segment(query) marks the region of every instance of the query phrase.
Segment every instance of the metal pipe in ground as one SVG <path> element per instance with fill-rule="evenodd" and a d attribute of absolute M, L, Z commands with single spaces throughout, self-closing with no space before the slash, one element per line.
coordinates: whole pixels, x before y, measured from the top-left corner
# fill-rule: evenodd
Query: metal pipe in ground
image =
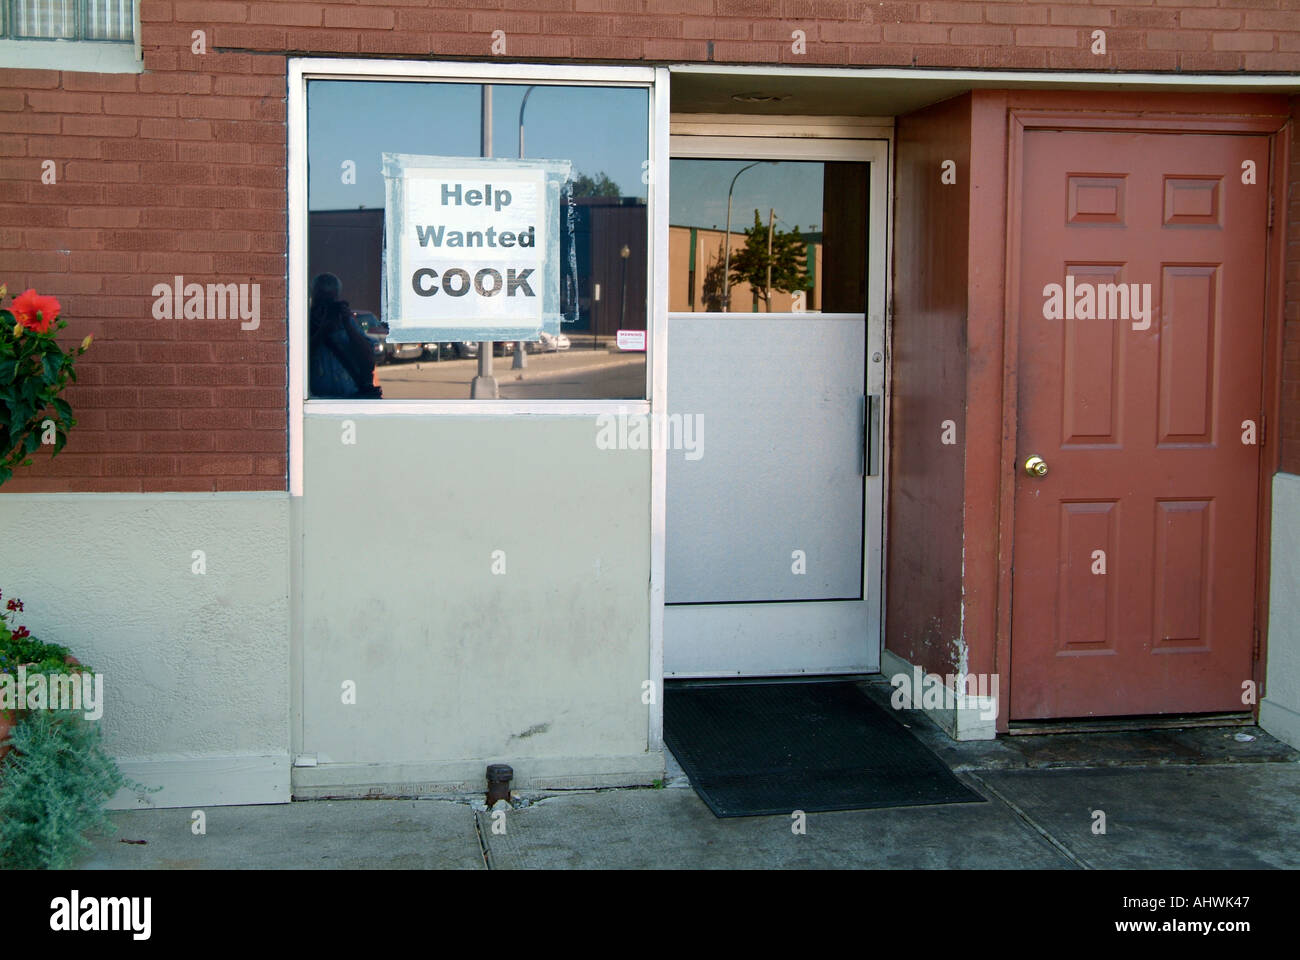
<path fill-rule="evenodd" d="M 509 800 L 510 794 L 510 785 L 513 778 L 513 768 L 506 764 L 492 764 L 487 766 L 486 771 L 487 786 L 486 801 L 489 808 L 500 800 Z"/>

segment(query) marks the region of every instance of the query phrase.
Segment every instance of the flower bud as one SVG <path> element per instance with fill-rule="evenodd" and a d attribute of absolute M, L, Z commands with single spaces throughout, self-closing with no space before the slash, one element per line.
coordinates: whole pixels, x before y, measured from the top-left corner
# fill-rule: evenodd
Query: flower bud
<path fill-rule="evenodd" d="M 86 351 L 90 346 L 93 340 L 93 334 L 89 334 L 83 339 L 80 349 L 81 352 Z"/>

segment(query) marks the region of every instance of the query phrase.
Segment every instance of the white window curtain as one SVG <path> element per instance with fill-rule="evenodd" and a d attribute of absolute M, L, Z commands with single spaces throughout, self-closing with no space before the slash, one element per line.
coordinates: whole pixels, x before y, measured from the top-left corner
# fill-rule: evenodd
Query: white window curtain
<path fill-rule="evenodd" d="M 133 39 L 133 25 L 132 0 L 84 0 L 85 8 L 83 35 L 84 39 L 128 41 Z"/>
<path fill-rule="evenodd" d="M 13 20 L 13 36 L 19 38 L 57 38 L 76 39 L 76 0 L 12 0 Z"/>
<path fill-rule="evenodd" d="M 7 25 L 7 34 L 14 39 L 75 39 L 121 41 L 131 41 L 133 37 L 133 0 L 9 0 L 13 23 Z"/>

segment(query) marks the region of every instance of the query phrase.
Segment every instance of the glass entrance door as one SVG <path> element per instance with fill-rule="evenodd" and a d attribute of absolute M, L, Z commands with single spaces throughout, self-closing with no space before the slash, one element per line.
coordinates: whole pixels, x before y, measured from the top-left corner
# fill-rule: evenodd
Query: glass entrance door
<path fill-rule="evenodd" d="M 881 468 L 884 378 L 883 283 L 883 190 L 877 197 L 872 185 L 883 172 L 886 145 L 879 140 L 807 144 L 744 138 L 676 138 L 670 174 L 670 251 L 667 403 L 670 417 L 698 426 L 694 449 L 668 454 L 665 555 L 665 673 L 668 677 L 870 672 L 879 667 Z"/>

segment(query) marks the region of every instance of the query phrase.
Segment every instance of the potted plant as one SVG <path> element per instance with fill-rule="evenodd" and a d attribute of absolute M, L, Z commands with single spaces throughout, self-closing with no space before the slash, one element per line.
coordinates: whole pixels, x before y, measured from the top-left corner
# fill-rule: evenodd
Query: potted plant
<path fill-rule="evenodd" d="M 54 703 L 52 692 L 42 704 L 18 710 L 16 682 L 20 672 L 25 681 L 44 674 L 48 691 L 53 689 L 49 681 L 54 675 L 94 674 L 62 645 L 40 641 L 24 626 L 15 624 L 13 616 L 24 611 L 22 601 L 11 597 L 0 612 L 0 869 L 66 868 L 87 844 L 88 833 L 112 828 L 103 804 L 124 787 L 147 793 L 156 791 L 125 779 L 103 747 L 99 723 L 86 717 L 86 703 Z"/>
<path fill-rule="evenodd" d="M 61 645 L 43 642 L 33 637 L 27 627 L 12 622 L 11 618 L 24 610 L 23 602 L 15 597 L 5 601 L 0 590 L 0 600 L 4 605 L 0 612 L 0 677 L 7 675 L 16 679 L 19 666 L 25 667 L 24 676 L 31 677 L 37 674 L 64 671 L 69 667 L 81 667 L 80 661 Z M 25 713 L 15 705 L 6 706 L 6 699 L 0 691 L 0 762 L 7 755 L 11 747 L 8 741 L 9 735 Z"/>
<path fill-rule="evenodd" d="M 0 416 L 0 485 L 9 479 L 17 466 L 31 464 L 30 456 L 42 443 L 51 445 L 53 455 L 65 446 L 68 430 L 75 424 L 70 405 L 59 396 L 68 384 L 75 381 L 74 360 L 89 348 L 93 337 L 88 335 L 77 349 L 65 351 L 56 339 L 56 334 L 66 327 L 66 322 L 58 319 L 61 309 L 57 300 L 29 289 L 14 299 L 9 307 L 0 306 L 0 405 L 6 408 Z M 0 283 L 0 302 L 7 296 L 7 287 Z"/>
<path fill-rule="evenodd" d="M 114 827 L 103 806 L 122 786 L 140 787 L 127 781 L 102 746 L 99 726 L 76 711 L 41 709 L 30 711 L 12 731 L 13 750 L 0 765 L 0 869 L 63 869 L 71 866 L 82 849 L 89 845 L 87 835 L 93 832 L 109 832 Z"/>

